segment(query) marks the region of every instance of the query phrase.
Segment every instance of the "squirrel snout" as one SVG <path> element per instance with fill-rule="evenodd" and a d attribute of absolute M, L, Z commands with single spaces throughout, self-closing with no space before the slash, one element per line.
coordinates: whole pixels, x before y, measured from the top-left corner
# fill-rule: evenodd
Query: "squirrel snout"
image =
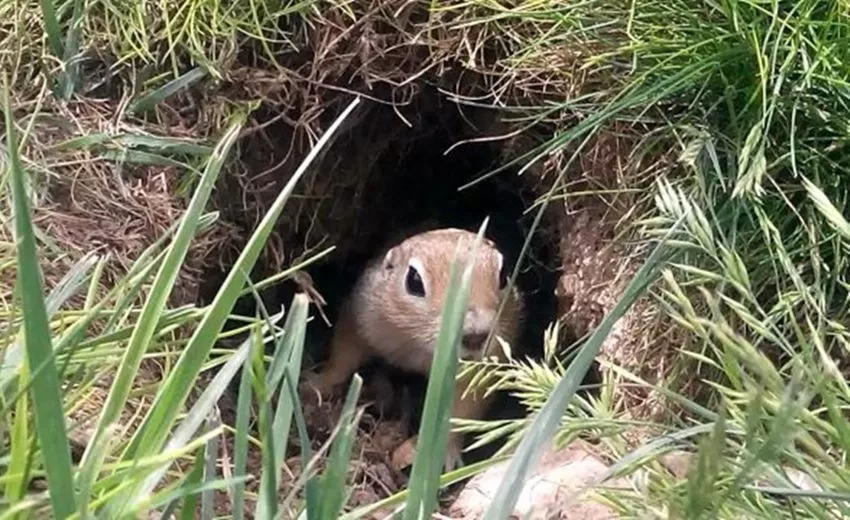
<path fill-rule="evenodd" d="M 480 333 L 475 333 L 469 334 L 465 333 L 462 339 L 463 346 L 466 350 L 473 351 L 478 351 L 482 349 L 486 340 L 488 336 L 488 332 Z"/>
<path fill-rule="evenodd" d="M 489 311 L 483 311 L 473 308 L 467 311 L 465 318 L 462 344 L 464 348 L 470 351 L 478 351 L 483 348 L 492 327 L 494 320 L 494 313 Z"/>

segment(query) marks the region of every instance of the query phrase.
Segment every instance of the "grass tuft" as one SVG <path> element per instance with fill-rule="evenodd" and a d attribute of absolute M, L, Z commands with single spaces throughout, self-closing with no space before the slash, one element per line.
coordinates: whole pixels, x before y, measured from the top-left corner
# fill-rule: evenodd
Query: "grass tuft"
<path fill-rule="evenodd" d="M 8 164 L 14 211 L 18 281 L 17 292 L 20 298 L 26 361 L 19 374 L 19 385 L 26 387 L 31 380 L 31 396 L 40 456 L 37 463 L 43 466 L 46 473 L 53 514 L 58 518 L 66 518 L 76 510 L 70 450 L 64 420 L 62 401 L 62 386 L 54 360 L 54 351 L 43 292 L 42 280 L 27 194 L 25 172 L 20 159 L 14 119 L 6 81 L 4 77 L 3 100 L 8 158 L 3 162 Z M 25 474 L 30 472 L 32 448 L 27 439 L 27 396 L 21 396 L 15 419 L 13 429 L 17 433 L 12 460 L 20 463 L 15 465 Z M 23 498 L 25 478 L 7 488 L 7 499 L 11 505 Z"/>

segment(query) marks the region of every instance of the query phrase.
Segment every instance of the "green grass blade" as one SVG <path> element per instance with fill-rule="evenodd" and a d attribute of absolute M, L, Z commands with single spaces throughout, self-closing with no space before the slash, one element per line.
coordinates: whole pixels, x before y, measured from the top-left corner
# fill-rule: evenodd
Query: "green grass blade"
<path fill-rule="evenodd" d="M 238 479 L 246 474 L 248 445 L 249 423 L 251 411 L 252 393 L 251 379 L 252 375 L 251 368 L 251 357 L 247 355 L 243 363 L 237 405 L 237 409 L 234 439 L 234 461 L 233 476 Z M 243 520 L 245 507 L 244 501 L 245 485 L 241 482 L 234 485 L 232 492 L 232 520 Z"/>
<path fill-rule="evenodd" d="M 62 59 L 64 52 L 62 41 L 62 31 L 58 21 L 54 0 L 42 0 L 40 1 L 45 31 L 47 35 L 48 43 L 52 53 L 58 59 Z"/>
<path fill-rule="evenodd" d="M 301 482 L 306 479 L 306 484 L 305 495 L 307 507 L 316 508 L 313 504 L 318 498 L 318 494 L 315 489 L 315 479 L 312 478 L 311 469 L 315 460 L 312 452 L 311 443 L 307 429 L 306 422 L 300 402 L 298 399 L 297 378 L 300 373 L 293 359 L 293 369 L 297 371 L 292 377 L 286 377 L 283 382 L 291 396 L 295 396 L 295 402 L 298 406 L 293 406 L 293 410 L 300 443 L 299 449 L 302 463 L 302 474 L 285 499 L 284 504 L 289 504 L 294 496 L 294 492 L 300 489 Z M 299 364 L 303 351 L 303 346 L 298 355 Z"/>
<path fill-rule="evenodd" d="M 219 442 L 220 436 L 215 436 L 209 440 L 205 447 L 203 452 L 205 456 L 203 471 L 203 481 L 209 483 L 215 481 L 219 448 Z M 214 513 L 214 489 L 206 488 L 201 493 L 201 520 L 212 520 Z M 212 430 L 220 426 L 221 422 L 217 414 L 217 410 L 213 409 L 210 413 L 208 421 L 208 429 Z"/>
<path fill-rule="evenodd" d="M 143 509 L 145 511 L 149 511 L 168 504 L 175 500 L 180 500 L 192 495 L 201 494 L 207 491 L 225 490 L 238 482 L 244 482 L 245 479 L 219 479 L 209 482 L 202 482 L 197 485 L 181 487 L 167 493 L 158 496 L 149 502 L 145 503 Z M 143 518 L 145 517 L 140 510 L 136 516 L 130 518 Z M 109 515 L 102 518 L 114 518 Z"/>
<path fill-rule="evenodd" d="M 457 370 L 459 363 L 458 350 L 462 335 L 463 324 L 468 302 L 471 274 L 487 222 L 485 218 L 462 272 L 459 271 L 458 247 L 449 274 L 450 281 L 445 298 L 435 352 L 430 373 L 440 377 L 429 377 L 422 419 L 417 442 L 417 451 L 410 478 L 410 492 L 404 510 L 404 520 L 430 518 L 436 505 L 439 488 L 439 479 L 444 463 L 455 389 Z"/>
<path fill-rule="evenodd" d="M 99 441 L 104 429 L 117 419 L 125 403 L 140 365 L 142 357 L 149 345 L 175 282 L 181 265 L 186 255 L 192 238 L 197 231 L 200 217 L 205 207 L 227 154 L 238 136 L 242 123 L 241 119 L 233 123 L 223 137 L 209 161 L 197 189 L 183 217 L 165 258 L 160 266 L 149 293 L 149 297 L 142 310 L 135 328 L 126 348 L 125 353 L 97 425 L 95 433 L 83 457 L 83 466 L 87 465 L 89 458 L 88 453 Z"/>
<path fill-rule="evenodd" d="M 97 469 L 101 467 L 103 462 L 113 446 L 115 436 L 114 427 L 107 429 L 101 442 L 96 446 L 92 452 L 92 457 L 93 463 L 84 467 L 85 471 L 81 471 L 78 475 L 77 480 L 78 493 L 80 508 L 79 512 L 81 520 L 88 520 L 89 516 L 89 500 L 92 488 L 95 481 Z"/>
<path fill-rule="evenodd" d="M 259 495 L 255 506 L 254 517 L 261 520 L 274 518 L 278 509 L 278 502 L 276 494 L 278 484 L 277 480 L 278 470 L 274 463 L 276 439 L 272 432 L 271 389 L 267 386 L 262 347 L 258 342 L 252 352 L 252 368 L 255 375 L 253 381 L 258 399 L 258 410 L 257 427 L 262 443 L 261 458 L 262 470 Z M 261 514 L 261 508 L 267 513 Z"/>
<path fill-rule="evenodd" d="M 305 331 L 306 322 L 308 315 L 309 301 L 304 294 L 299 293 L 295 295 L 290 309 L 287 314 L 287 318 L 284 324 L 282 337 L 275 343 L 275 350 L 266 377 L 266 385 L 270 388 L 278 388 L 286 376 L 291 374 L 292 357 L 293 349 L 298 348 L 298 343 L 302 342 Z"/>
<path fill-rule="evenodd" d="M 26 512 L 33 510 L 41 505 L 41 500 L 34 498 L 20 500 L 8 506 L 4 505 L 7 509 L 0 508 L 0 520 L 16 520 Z"/>
<path fill-rule="evenodd" d="M 109 299 L 107 298 L 88 310 L 85 316 L 78 320 L 60 336 L 54 349 L 54 353 L 65 356 L 65 361 L 60 367 L 60 374 L 62 374 L 73 356 L 75 351 L 82 348 L 88 348 L 110 339 L 109 335 L 94 339 L 87 342 L 80 341 L 90 323 L 97 317 L 99 312 L 107 305 Z M 134 295 L 133 289 L 138 290 L 146 277 L 142 276 L 130 285 L 131 293 L 124 296 L 124 300 L 132 299 Z M 34 370 L 31 374 L 36 375 L 50 363 L 52 364 L 54 358 L 52 357 Z M 169 325 L 169 318 L 175 318 L 179 312 L 166 314 L 160 322 L 164 325 Z M 16 391 L 20 394 L 29 390 L 29 386 L 33 380 L 33 375 L 29 380 Z M 128 330 L 127 334 L 119 334 L 122 338 L 131 336 L 132 331 Z M 116 287 L 109 291 L 113 295 L 116 291 Z M 118 318 L 114 313 L 110 320 Z M 0 409 L 0 413 L 4 413 L 5 406 Z M 14 402 L 15 396 L 9 401 Z M 115 335 L 110 336 L 114 340 Z M 115 308 L 110 310 L 114 312 Z"/>
<path fill-rule="evenodd" d="M 128 109 L 129 113 L 135 113 L 144 112 L 150 110 L 170 96 L 182 90 L 187 89 L 202 79 L 207 75 L 207 71 L 200 67 L 196 67 L 188 72 L 168 82 L 159 88 L 147 94 L 143 95 L 131 103 Z"/>
<path fill-rule="evenodd" d="M 254 335 L 252 333 L 220 369 L 214 378 L 207 386 L 192 407 L 187 413 L 184 420 L 176 430 L 166 445 L 165 450 L 167 451 L 180 449 L 191 441 L 191 437 L 196 433 L 226 390 L 240 368 L 249 358 Z M 160 482 L 167 472 L 167 467 L 163 467 L 151 475 L 139 492 L 139 498 L 149 495 Z M 260 337 L 268 331 L 260 330 Z M 275 321 L 282 316 L 274 316 Z"/>
<path fill-rule="evenodd" d="M 187 476 L 183 485 L 184 489 L 190 489 L 198 487 L 203 482 L 205 458 L 204 456 L 205 448 L 199 448 L 196 454 L 194 464 L 192 470 Z M 198 503 L 198 496 L 195 492 L 184 496 L 180 516 L 180 520 L 195 520 L 196 514 Z"/>
<path fill-rule="evenodd" d="M 846 239 L 850 239 L 850 224 L 842 214 L 842 213 L 830 200 L 822 190 L 808 179 L 803 176 L 802 184 L 815 206 L 827 220 L 832 227 Z"/>
<path fill-rule="evenodd" d="M 99 261 L 99 257 L 92 253 L 88 253 L 75 263 L 57 284 L 50 292 L 45 300 L 48 316 L 52 317 L 70 297 L 76 293 L 89 278 L 89 272 L 95 265 Z"/>
<path fill-rule="evenodd" d="M 110 149 L 99 152 L 101 158 L 121 164 L 128 163 L 153 166 L 169 166 L 179 168 L 190 168 L 187 164 L 169 157 L 155 153 L 140 150 L 122 149 L 118 150 Z"/>
<path fill-rule="evenodd" d="M 88 150 L 96 152 L 108 149 L 126 150 L 131 149 L 146 149 L 167 155 L 191 155 L 201 157 L 209 156 L 213 152 L 213 148 L 200 144 L 194 140 L 163 136 L 152 136 L 143 134 L 125 133 L 116 135 L 105 133 L 92 133 L 68 139 L 50 147 L 59 150 Z"/>
<path fill-rule="evenodd" d="M 297 403 L 297 395 L 291 394 L 287 381 L 292 381 L 295 387 L 300 373 L 309 305 L 309 298 L 301 293 L 295 295 L 284 326 L 284 334 L 277 346 L 275 357 L 272 362 L 272 369 L 278 369 L 277 373 L 269 371 L 266 378 L 266 388 L 270 391 L 277 387 L 280 388 L 276 409 L 272 423 L 270 434 L 274 442 L 270 444 L 273 472 L 264 471 L 261 477 L 260 490 L 256 516 L 260 518 L 269 518 L 275 513 L 267 508 L 272 503 L 276 495 L 281 466 L 286 454 L 286 448 L 294 410 Z M 270 492 L 273 496 L 267 496 Z"/>
<path fill-rule="evenodd" d="M 249 240 L 184 350 L 156 397 L 145 419 L 122 458 L 127 460 L 158 452 L 190 391 L 198 374 L 215 342 L 216 337 L 227 319 L 246 281 L 245 274 L 251 271 L 278 218 L 296 185 L 316 156 L 342 122 L 360 101 L 356 97 L 328 129 L 285 186 L 256 230 Z"/>
<path fill-rule="evenodd" d="M 32 394 L 37 436 L 47 477 L 52 510 L 56 518 L 64 519 L 75 511 L 75 502 L 70 451 L 64 420 L 64 413 L 60 383 L 56 366 L 52 361 L 53 351 L 46 305 L 43 297 L 42 280 L 25 184 L 24 173 L 19 154 L 11 103 L 6 85 L 4 85 L 4 107 L 10 175 L 9 179 L 12 186 L 17 247 L 18 290 L 22 304 L 27 363 L 29 367 L 44 367 L 32 380 Z"/>
<path fill-rule="evenodd" d="M 79 59 L 80 43 L 85 12 L 83 8 L 84 4 L 83 0 L 75 0 L 72 16 L 67 31 L 65 43 L 62 56 L 63 64 L 63 70 L 59 76 L 58 87 L 58 97 L 63 100 L 68 100 L 72 97 L 79 82 Z"/>
<path fill-rule="evenodd" d="M 327 467 L 316 488 L 320 493 L 320 497 L 317 501 L 318 509 L 315 514 L 308 514 L 309 518 L 321 520 L 337 520 L 342 509 L 345 504 L 346 490 L 346 479 L 350 465 L 351 452 L 362 411 L 355 413 L 356 406 L 362 386 L 362 380 L 359 375 L 354 374 L 348 392 L 342 413 L 339 422 L 340 429 L 335 439 L 328 461 Z"/>
<path fill-rule="evenodd" d="M 704 513 L 708 513 L 709 518 L 715 517 L 719 503 L 718 498 L 720 490 L 715 484 L 720 474 L 725 461 L 722 454 L 726 431 L 726 422 L 722 413 L 713 425 L 710 437 L 702 439 L 701 445 L 696 455 L 696 464 L 692 465 L 688 473 L 684 518 L 705 518 Z"/>
<path fill-rule="evenodd" d="M 599 479 L 602 482 L 624 470 L 633 464 L 643 459 L 660 455 L 668 451 L 673 448 L 680 446 L 683 440 L 710 432 L 715 428 L 714 423 L 707 423 L 665 434 L 659 437 L 646 442 L 634 450 L 619 458 L 617 462 L 608 468 Z"/>
<path fill-rule="evenodd" d="M 553 392 L 547 400 L 520 443 L 496 492 L 494 500 L 488 508 L 484 520 L 506 519 L 511 516 L 518 497 L 531 470 L 539 458 L 545 445 L 552 437 L 561 421 L 563 414 L 615 323 L 619 320 L 655 279 L 667 239 L 677 230 L 682 221 L 680 219 L 662 239 L 625 289 L 623 295 L 615 306 L 607 315 L 582 347 Z"/>
<path fill-rule="evenodd" d="M 5 493 L 5 501 L 9 504 L 14 504 L 25 496 L 27 484 L 26 474 L 29 461 L 29 419 L 28 394 L 18 396 L 14 418 L 9 413 L 7 420 L 12 426 L 9 441 L 9 461 L 6 472 Z"/>
<path fill-rule="evenodd" d="M 97 257 L 92 254 L 87 254 L 77 262 L 70 269 L 50 292 L 45 301 L 48 319 L 52 319 L 62 305 L 81 288 L 88 278 L 88 272 L 97 261 Z M 21 343 L 16 343 L 6 350 L 0 368 L 0 392 L 4 392 L 8 385 L 15 380 L 16 374 L 23 360 L 23 349 Z"/>

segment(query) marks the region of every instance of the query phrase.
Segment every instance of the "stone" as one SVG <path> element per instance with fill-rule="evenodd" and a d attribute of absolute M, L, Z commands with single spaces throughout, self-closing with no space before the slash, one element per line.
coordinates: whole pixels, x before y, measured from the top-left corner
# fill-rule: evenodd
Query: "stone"
<path fill-rule="evenodd" d="M 607 465 L 592 453 L 592 447 L 581 441 L 577 441 L 562 449 L 547 448 L 522 490 L 513 512 L 513 517 L 525 519 L 608 520 L 618 518 L 613 510 L 590 496 L 593 487 L 608 469 Z M 472 478 L 466 485 L 450 508 L 450 518 L 469 520 L 482 518 L 498 489 L 509 463 L 505 461 L 490 468 Z M 623 485 L 624 479 L 613 479 L 604 486 Z"/>

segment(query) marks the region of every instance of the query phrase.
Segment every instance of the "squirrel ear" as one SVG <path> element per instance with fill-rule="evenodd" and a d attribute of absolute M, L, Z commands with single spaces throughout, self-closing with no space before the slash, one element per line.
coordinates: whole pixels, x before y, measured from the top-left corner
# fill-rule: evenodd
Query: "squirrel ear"
<path fill-rule="evenodd" d="M 392 248 L 388 250 L 384 258 L 382 265 L 385 270 L 392 270 L 396 263 L 396 259 L 397 255 L 396 248 Z"/>

